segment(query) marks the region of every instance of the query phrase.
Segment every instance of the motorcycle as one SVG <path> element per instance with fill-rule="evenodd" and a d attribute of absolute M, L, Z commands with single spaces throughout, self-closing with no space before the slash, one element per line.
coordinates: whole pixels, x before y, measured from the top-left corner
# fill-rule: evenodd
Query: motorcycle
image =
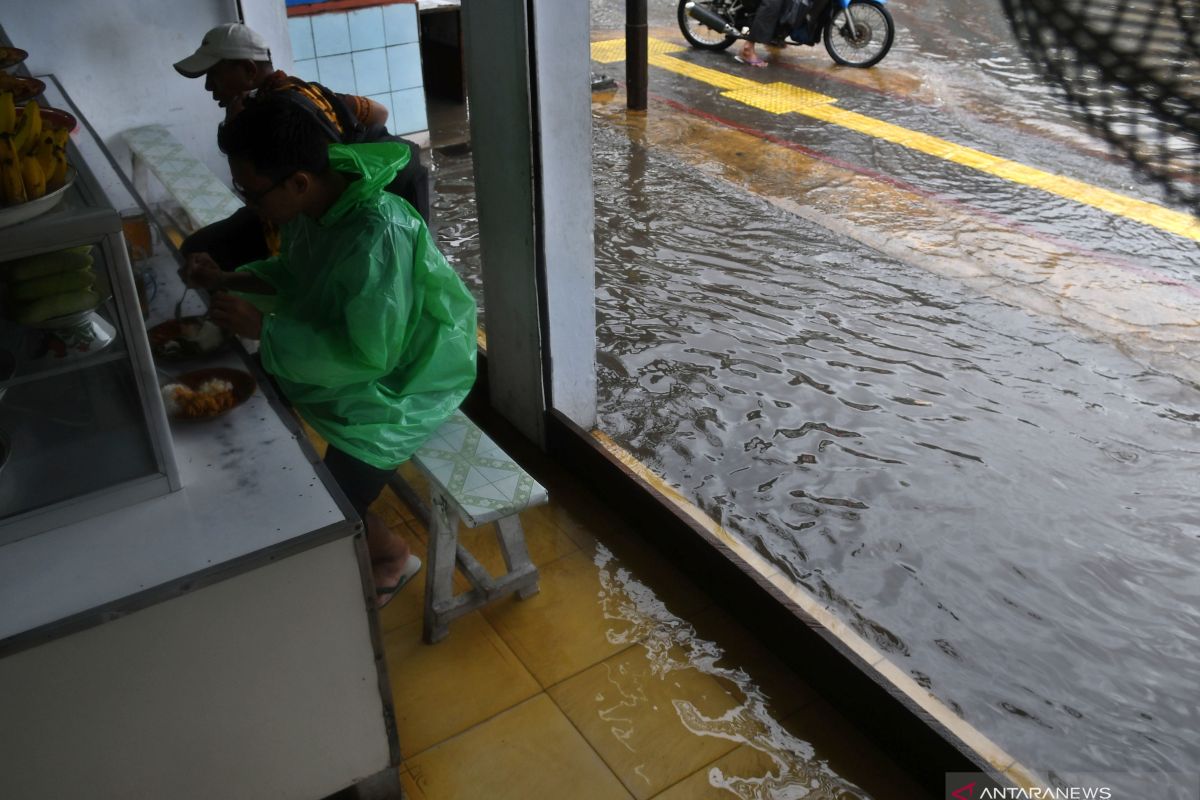
<path fill-rule="evenodd" d="M 884 5 L 887 0 L 815 0 L 804 11 L 796 26 L 773 44 L 814 46 L 823 39 L 828 54 L 837 64 L 867 69 L 885 57 L 893 42 L 895 25 L 890 13 Z M 737 40 L 746 38 L 758 4 L 753 0 L 680 0 L 677 10 L 677 20 L 684 37 L 695 48 L 716 51 L 727 49 Z"/>

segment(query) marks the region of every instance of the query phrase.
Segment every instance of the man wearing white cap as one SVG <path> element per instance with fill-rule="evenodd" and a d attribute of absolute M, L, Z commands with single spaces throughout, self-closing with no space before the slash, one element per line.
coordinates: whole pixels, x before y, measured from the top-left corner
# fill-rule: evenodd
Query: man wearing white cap
<path fill-rule="evenodd" d="M 205 77 L 205 86 L 220 106 L 227 109 L 227 116 L 235 115 L 244 96 L 254 92 L 304 88 L 316 86 L 273 69 L 270 49 L 265 38 L 242 23 L 228 23 L 215 27 L 206 33 L 199 48 L 191 55 L 174 64 L 176 71 L 188 78 Z M 357 121 L 366 127 L 385 124 L 389 113 L 384 106 L 367 98 L 355 95 L 339 94 L 335 96 L 350 106 Z M 332 94 L 312 91 L 312 95 Z"/>
<path fill-rule="evenodd" d="M 273 67 L 270 48 L 263 36 L 241 23 L 226 23 L 209 30 L 194 53 L 174 64 L 174 69 L 186 78 L 205 77 L 205 88 L 225 111 L 227 120 L 236 115 L 246 101 L 260 94 L 286 92 L 314 115 L 334 141 L 349 143 L 376 141 L 402 141 L 410 147 L 410 162 L 387 190 L 411 202 L 425 220 L 429 222 L 428 172 L 420 162 L 419 149 L 415 144 L 389 134 L 385 126 L 389 113 L 384 106 L 366 97 L 336 93 L 325 87 L 287 74 Z M 265 234 L 252 211 L 242 208 L 230 218 L 201 229 L 186 239 L 181 247 L 183 253 L 207 252 L 225 269 L 231 270 L 249 261 L 265 258 L 273 251 L 271 230 Z"/>

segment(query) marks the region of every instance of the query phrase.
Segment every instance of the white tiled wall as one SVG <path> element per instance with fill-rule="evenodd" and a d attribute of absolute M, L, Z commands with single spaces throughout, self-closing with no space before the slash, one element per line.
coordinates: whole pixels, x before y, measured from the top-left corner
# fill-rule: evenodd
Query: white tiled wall
<path fill-rule="evenodd" d="M 404 3 L 339 12 L 289 18 L 288 23 L 294 58 L 294 74 L 304 79 L 319 82 L 336 92 L 366 96 L 389 108 L 388 128 L 392 133 L 403 134 L 426 130 L 428 126 L 424 97 L 415 4 Z"/>

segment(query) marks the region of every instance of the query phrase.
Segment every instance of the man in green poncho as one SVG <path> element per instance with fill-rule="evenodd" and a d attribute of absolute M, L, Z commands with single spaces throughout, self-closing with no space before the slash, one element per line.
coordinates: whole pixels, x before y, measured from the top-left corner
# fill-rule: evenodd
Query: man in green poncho
<path fill-rule="evenodd" d="M 405 541 L 368 510 L 398 464 L 408 459 L 463 401 L 475 379 L 476 307 L 470 292 L 437 250 L 421 217 L 406 201 L 383 190 L 408 158 L 407 147 L 392 143 L 333 145 L 306 109 L 282 97 L 264 97 L 222 127 L 217 141 L 229 158 L 235 189 L 262 217 L 281 225 L 281 253 L 224 274 L 206 254 L 190 255 L 184 275 L 190 285 L 232 292 L 213 295 L 211 319 L 234 333 L 259 340 L 262 364 L 298 413 L 329 443 L 326 465 L 365 523 L 380 607 L 421 567 Z"/>

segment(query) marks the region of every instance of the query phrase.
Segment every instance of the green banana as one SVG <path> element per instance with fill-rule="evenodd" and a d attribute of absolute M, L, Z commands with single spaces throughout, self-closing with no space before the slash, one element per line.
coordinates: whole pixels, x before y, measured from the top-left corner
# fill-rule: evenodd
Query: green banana
<path fill-rule="evenodd" d="M 8 294 L 12 301 L 28 302 L 56 294 L 81 290 L 90 289 L 95 281 L 95 273 L 90 267 L 80 270 L 58 273 L 10 284 Z"/>
<path fill-rule="evenodd" d="M 10 281 L 21 281 L 52 274 L 79 270 L 93 265 L 90 245 L 41 254 L 0 264 L 0 272 Z"/>
<path fill-rule="evenodd" d="M 47 320 L 81 311 L 91 310 L 99 304 L 100 296 L 90 289 L 47 296 L 16 308 L 13 319 L 20 324 L 29 325 L 38 324 Z"/>

